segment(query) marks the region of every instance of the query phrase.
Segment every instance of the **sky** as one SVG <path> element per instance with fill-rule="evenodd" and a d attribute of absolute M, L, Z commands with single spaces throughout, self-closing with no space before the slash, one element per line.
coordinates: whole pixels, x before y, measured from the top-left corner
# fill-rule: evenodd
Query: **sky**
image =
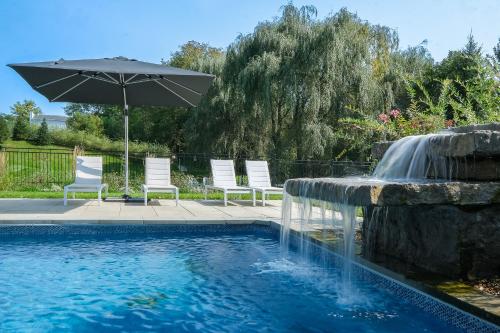
<path fill-rule="evenodd" d="M 120 56 L 159 63 L 162 58 L 166 59 L 184 43 L 191 40 L 208 43 L 212 46 L 224 48 L 235 40 L 238 35 L 251 33 L 259 22 L 271 20 L 280 14 L 280 9 L 289 0 L 254 0 L 250 1 L 228 0 L 72 0 L 1 0 L 0 8 L 0 113 L 9 113 L 12 103 L 32 98 L 45 114 L 63 114 L 64 103 L 49 103 L 46 98 L 33 91 L 28 84 L 5 64 L 14 63 L 68 59 L 98 58 Z M 438 61 L 443 59 L 450 50 L 460 49 L 471 32 L 487 53 L 491 53 L 500 36 L 500 0 L 294 0 L 296 6 L 311 5 L 317 7 L 319 20 L 345 7 L 370 23 L 385 25 L 398 31 L 401 48 L 418 44 L 425 40 L 433 58 Z"/>

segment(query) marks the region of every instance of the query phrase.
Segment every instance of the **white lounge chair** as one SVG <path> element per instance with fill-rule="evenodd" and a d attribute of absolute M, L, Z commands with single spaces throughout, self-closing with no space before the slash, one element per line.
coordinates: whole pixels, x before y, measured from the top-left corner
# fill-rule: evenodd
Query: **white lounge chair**
<path fill-rule="evenodd" d="M 262 192 L 262 205 L 265 206 L 266 198 L 267 194 L 275 193 L 282 194 L 284 189 L 277 187 L 272 187 L 271 182 L 270 175 L 267 161 L 252 161 L 246 160 L 245 162 L 248 179 L 249 187 L 254 190 L 254 202 L 255 200 L 255 192 Z"/>
<path fill-rule="evenodd" d="M 108 184 L 102 184 L 102 157 L 98 156 L 97 157 L 85 156 L 77 156 L 76 161 L 76 176 L 74 184 L 64 186 L 64 205 L 67 206 L 67 194 L 72 191 L 74 200 L 76 192 L 98 192 L 98 203 L 101 204 L 102 192 L 105 189 L 107 197 L 108 191 Z"/>
<path fill-rule="evenodd" d="M 142 185 L 142 190 L 144 194 L 144 205 L 147 206 L 147 197 L 149 192 L 164 193 L 174 193 L 176 197 L 176 205 L 178 205 L 179 197 L 179 188 L 171 184 L 170 162 L 170 158 L 146 158 L 145 165 L 145 184 Z"/>
<path fill-rule="evenodd" d="M 211 168 L 212 172 L 213 184 L 205 184 L 205 200 L 207 199 L 207 195 L 208 189 L 216 190 L 224 192 L 224 206 L 227 206 L 227 194 L 240 194 L 251 193 L 253 197 L 253 204 L 255 207 L 255 193 L 253 189 L 247 187 L 237 186 L 233 160 L 211 160 Z"/>

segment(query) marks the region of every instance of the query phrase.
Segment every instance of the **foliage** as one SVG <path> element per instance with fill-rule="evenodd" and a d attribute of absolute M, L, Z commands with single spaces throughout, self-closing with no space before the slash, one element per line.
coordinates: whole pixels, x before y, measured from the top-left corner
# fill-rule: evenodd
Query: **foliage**
<path fill-rule="evenodd" d="M 200 106 L 195 109 L 188 123 L 189 132 L 188 145 L 192 151 L 208 151 L 229 153 L 233 155 L 266 156 L 295 159 L 326 158 L 340 158 L 361 159 L 367 156 L 366 142 L 356 142 L 347 130 L 363 124 L 358 132 L 363 132 L 364 123 L 369 126 L 361 137 L 369 141 L 380 136 L 371 125 L 381 128 L 375 121 L 377 115 L 397 103 L 404 103 L 405 87 L 402 75 L 420 73 L 433 62 L 422 47 L 402 52 L 398 50 L 397 34 L 389 28 L 370 24 L 344 9 L 322 21 L 315 20 L 316 10 L 310 6 L 299 8 L 288 5 L 283 7 L 282 16 L 271 22 L 264 22 L 258 25 L 252 34 L 240 36 L 227 50 L 224 62 L 218 62 L 213 59 L 203 59 L 195 69 L 209 71 L 217 76 L 214 86 Z"/>
<path fill-rule="evenodd" d="M 500 38 L 499 38 L 497 43 L 495 47 L 493 49 L 494 57 L 496 61 L 500 63 Z"/>
<path fill-rule="evenodd" d="M 103 132 L 103 123 L 102 119 L 98 116 L 94 114 L 85 113 L 78 111 L 71 114 L 66 121 L 67 126 L 71 129 L 77 131 L 82 131 L 95 136 L 100 136 Z"/>
<path fill-rule="evenodd" d="M 10 130 L 8 126 L 7 122 L 3 116 L 0 116 L 0 144 L 6 141 L 6 140 L 10 138 Z"/>
<path fill-rule="evenodd" d="M 78 146 L 90 151 L 124 151 L 124 145 L 123 141 L 112 140 L 106 137 L 91 135 L 82 131 L 76 131 L 65 129 L 55 129 L 50 131 L 50 137 L 53 144 L 72 148 Z M 158 144 L 135 142 L 129 142 L 129 151 L 131 154 L 136 153 L 142 153 L 149 152 L 156 153 L 163 156 L 169 156 L 170 150 L 166 146 Z"/>
<path fill-rule="evenodd" d="M 297 7 L 290 4 L 283 6 L 281 15 L 273 20 L 259 23 L 252 33 L 239 36 L 224 50 L 190 40 L 162 64 L 211 73 L 217 77 L 197 108 L 135 107 L 130 109 L 129 124 L 131 140 L 163 145 L 176 152 L 184 151 L 276 159 L 341 159 L 364 160 L 369 158 L 371 142 L 399 138 L 406 135 L 430 133 L 445 127 L 482 122 L 499 121 L 500 39 L 492 55 L 486 55 L 471 34 L 462 50 L 451 50 L 445 59 L 435 63 L 427 49 L 425 40 L 418 45 L 400 49 L 397 32 L 385 26 L 371 24 L 345 9 L 320 20 L 316 18 L 316 9 L 311 6 Z M 116 144 L 123 138 L 123 119 L 121 107 L 70 103 L 65 109 L 77 134 L 57 134 L 72 143 L 83 142 L 88 146 L 107 145 L 106 138 L 97 138 L 101 134 Z"/>
<path fill-rule="evenodd" d="M 45 119 L 45 117 L 37 130 L 36 136 L 35 139 L 35 143 L 38 145 L 49 145 L 51 141 L 51 140 L 47 123 Z"/>
<path fill-rule="evenodd" d="M 15 140 L 25 140 L 30 139 L 31 132 L 31 127 L 29 122 L 29 118 L 22 114 L 19 114 L 16 118 L 12 134 L 12 138 Z"/>
<path fill-rule="evenodd" d="M 37 116 L 35 115 L 39 115 L 42 113 L 40 108 L 36 105 L 34 101 L 30 100 L 25 100 L 21 103 L 22 102 L 17 102 L 9 108 L 11 108 L 11 113 L 16 116 L 19 117 L 23 117 L 28 119 L 29 121 L 30 115 Z"/>
<path fill-rule="evenodd" d="M 162 63 L 170 66 L 187 69 L 195 67 L 199 59 L 206 58 L 206 57 L 211 58 L 219 57 L 223 51 L 221 49 L 212 47 L 205 43 L 200 43 L 196 41 L 189 41 L 180 47 L 180 50 L 175 52 L 171 55 L 170 59 L 166 61 L 162 59 Z"/>

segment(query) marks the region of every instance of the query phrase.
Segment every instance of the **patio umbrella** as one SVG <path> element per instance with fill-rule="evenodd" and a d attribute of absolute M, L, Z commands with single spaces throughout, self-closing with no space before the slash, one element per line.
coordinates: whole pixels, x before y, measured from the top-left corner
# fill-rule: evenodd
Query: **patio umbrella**
<path fill-rule="evenodd" d="M 128 106 L 168 106 L 191 107 L 196 106 L 208 89 L 214 77 L 213 75 L 130 59 L 123 57 L 110 58 L 79 60 L 67 60 L 61 59 L 57 61 L 14 64 L 8 65 L 24 78 L 31 86 L 35 90 L 47 97 L 50 102 L 64 102 L 123 105 L 125 137 L 125 198 L 128 198 L 129 191 L 128 180 L 129 176 L 128 167 Z"/>

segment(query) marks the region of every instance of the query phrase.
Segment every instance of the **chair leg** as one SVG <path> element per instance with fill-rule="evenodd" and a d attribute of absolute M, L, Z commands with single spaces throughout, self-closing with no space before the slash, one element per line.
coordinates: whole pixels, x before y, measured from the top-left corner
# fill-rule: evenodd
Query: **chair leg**
<path fill-rule="evenodd" d="M 208 190 L 206 186 L 205 185 L 204 192 L 204 197 L 206 201 L 207 199 L 207 194 Z"/>
<path fill-rule="evenodd" d="M 98 203 L 99 207 L 101 204 L 102 192 L 101 188 L 98 192 Z"/>
<path fill-rule="evenodd" d="M 63 203 L 64 201 L 64 206 L 67 206 L 67 192 L 68 192 L 66 188 L 64 190 L 64 198 Z"/>
<path fill-rule="evenodd" d="M 228 207 L 227 206 L 227 192 L 228 191 L 224 190 L 224 206 Z"/>
<path fill-rule="evenodd" d="M 144 206 L 147 206 L 147 195 L 148 193 L 145 189 L 144 194 Z"/>
<path fill-rule="evenodd" d="M 108 197 L 108 195 L 109 189 L 107 185 L 105 188 L 105 195 L 107 199 Z"/>
<path fill-rule="evenodd" d="M 266 201 L 266 193 L 264 189 L 262 192 L 262 206 L 265 207 Z"/>
<path fill-rule="evenodd" d="M 252 191 L 252 202 L 253 206 L 256 206 L 256 192 L 254 188 Z"/>
<path fill-rule="evenodd" d="M 176 201 L 176 206 L 178 206 L 179 200 L 179 189 L 177 188 L 175 189 Z"/>
<path fill-rule="evenodd" d="M 76 192 L 72 192 L 72 198 L 75 199 Z"/>

